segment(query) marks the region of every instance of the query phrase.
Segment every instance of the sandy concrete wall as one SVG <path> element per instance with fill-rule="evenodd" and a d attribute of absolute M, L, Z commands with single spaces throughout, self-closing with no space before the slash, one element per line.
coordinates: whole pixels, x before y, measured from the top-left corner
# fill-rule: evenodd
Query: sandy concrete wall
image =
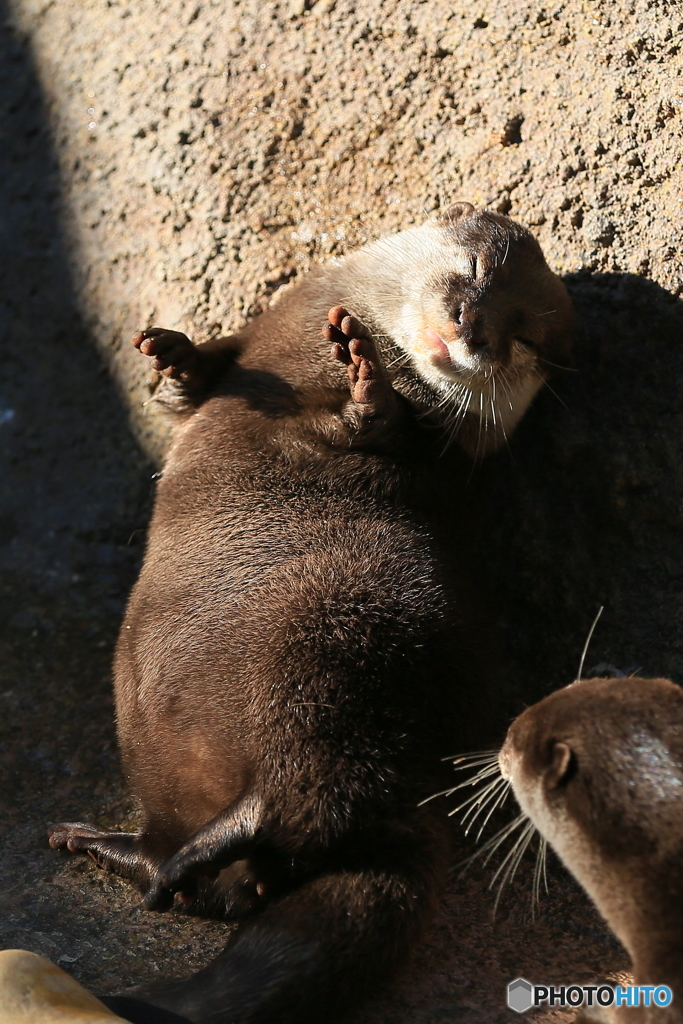
<path fill-rule="evenodd" d="M 15 0 L 16 15 L 29 33 L 54 128 L 78 288 L 98 345 L 113 361 L 143 435 L 151 431 L 139 424 L 144 370 L 125 347 L 132 329 L 151 322 L 180 327 L 199 339 L 237 326 L 277 288 L 320 260 L 420 220 L 451 201 L 465 199 L 501 210 L 535 229 L 552 265 L 561 273 L 589 270 L 645 275 L 675 293 L 683 287 L 678 256 L 683 190 L 679 171 L 683 101 L 679 5 L 648 0 L 630 2 L 494 3 L 376 0 L 169 2 Z"/>

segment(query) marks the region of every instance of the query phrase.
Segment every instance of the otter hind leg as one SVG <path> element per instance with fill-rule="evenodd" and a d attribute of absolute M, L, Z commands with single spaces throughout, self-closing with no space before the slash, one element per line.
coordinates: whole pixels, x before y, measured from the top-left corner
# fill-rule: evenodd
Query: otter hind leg
<path fill-rule="evenodd" d="M 48 830 L 49 845 L 54 849 L 65 849 L 71 852 L 85 852 L 102 868 L 134 882 L 143 890 L 147 888 L 151 878 L 156 873 L 161 859 L 146 854 L 141 847 L 141 833 L 104 832 L 91 825 L 83 823 L 63 823 L 50 826 Z"/>
<path fill-rule="evenodd" d="M 150 910 L 165 911 L 172 906 L 175 893 L 180 893 L 185 902 L 189 902 L 197 895 L 199 882 L 203 879 L 216 879 L 222 870 L 238 861 L 243 860 L 253 851 L 260 824 L 260 809 L 254 798 L 246 798 L 220 813 L 191 836 L 169 860 L 162 864 L 152 880 L 144 901 L 145 907 Z M 226 912 L 230 914 L 231 899 L 236 907 L 241 903 L 240 894 L 243 885 L 241 880 L 226 893 Z M 258 895 L 258 883 L 254 883 Z"/>
<path fill-rule="evenodd" d="M 329 323 L 323 327 L 323 336 L 332 342 L 331 355 L 347 366 L 352 402 L 356 416 L 371 417 L 388 417 L 398 411 L 400 404 L 399 396 L 392 387 L 376 345 L 369 331 L 342 307 L 338 306 L 329 310 Z"/>
<path fill-rule="evenodd" d="M 234 931 L 223 953 L 199 973 L 185 980 L 159 980 L 127 992 L 128 996 L 188 1017 L 197 1024 L 330 1024 L 395 971 L 423 931 L 445 879 L 449 857 L 448 837 L 441 821 L 433 823 L 423 814 L 417 824 L 424 825 L 425 837 L 394 835 L 365 857 L 354 854 L 352 866 L 336 865 L 328 872 L 311 874 Z"/>

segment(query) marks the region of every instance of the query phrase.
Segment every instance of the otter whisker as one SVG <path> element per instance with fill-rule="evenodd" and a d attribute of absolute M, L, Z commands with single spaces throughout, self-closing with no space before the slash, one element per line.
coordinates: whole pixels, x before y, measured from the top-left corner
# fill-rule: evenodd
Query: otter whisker
<path fill-rule="evenodd" d="M 465 835 L 467 836 L 469 830 L 474 822 L 492 801 L 498 800 L 501 793 L 501 780 L 497 778 L 493 782 L 489 782 L 487 786 L 452 811 L 449 811 L 449 818 L 465 807 L 468 807 L 460 820 L 461 825 L 467 824 L 465 828 Z"/>
<path fill-rule="evenodd" d="M 457 807 L 449 811 L 449 816 L 453 816 L 464 808 L 473 805 L 476 807 L 478 803 L 500 785 L 500 779 L 496 778 L 482 789 L 471 795 Z M 465 817 L 471 812 L 468 811 Z M 461 784 L 466 785 L 467 783 Z"/>
<path fill-rule="evenodd" d="M 521 825 L 528 820 L 524 813 L 520 813 L 514 820 L 504 827 L 485 843 L 469 857 L 455 866 L 461 868 L 464 872 L 468 866 L 481 856 L 486 855 L 483 864 L 486 865 L 495 852 L 506 839 L 511 834 Z"/>
<path fill-rule="evenodd" d="M 478 431 L 477 442 L 474 458 L 474 464 L 478 461 L 479 452 L 481 441 L 483 421 L 483 393 L 481 391 L 479 397 L 479 402 L 480 406 Z"/>
<path fill-rule="evenodd" d="M 520 856 L 519 851 L 523 852 L 535 828 L 532 822 L 524 815 L 525 826 L 516 838 L 514 843 L 496 870 L 489 884 L 489 890 L 493 887 L 498 878 L 503 874 L 503 880 L 502 884 L 504 885 L 507 879 L 511 866 L 515 863 L 515 859 Z"/>
<path fill-rule="evenodd" d="M 557 394 L 548 382 L 538 370 L 533 366 L 533 372 L 540 378 L 542 382 L 560 403 L 564 408 L 568 410 L 568 407 L 561 397 Z"/>
<path fill-rule="evenodd" d="M 494 812 L 503 805 L 511 790 L 511 786 L 508 784 L 501 793 L 499 798 L 490 808 L 475 838 L 475 842 L 478 842 L 481 836 L 483 831 Z M 465 834 L 469 831 L 469 829 L 474 822 L 473 818 Z"/>
<path fill-rule="evenodd" d="M 541 836 L 542 856 L 541 858 L 542 862 L 542 872 L 544 888 L 547 895 L 549 892 L 546 869 L 548 844 L 546 838 Z"/>
<path fill-rule="evenodd" d="M 494 876 L 489 886 L 491 888 L 505 863 L 509 861 L 507 869 L 504 873 L 498 889 L 494 904 L 493 913 L 495 915 L 503 892 L 506 886 L 511 882 L 535 832 L 535 827 L 530 820 L 527 826 L 518 838 L 516 843 L 511 852 L 512 856 L 508 855 Z"/>
<path fill-rule="evenodd" d="M 476 775 L 462 783 L 463 785 L 467 784 L 474 785 L 480 781 L 485 781 L 485 785 L 479 788 L 473 796 L 479 798 L 484 798 L 493 786 L 497 786 L 506 781 L 501 774 L 498 765 L 492 765 L 492 767 L 486 769 L 486 777 L 494 774 L 493 768 L 496 768 L 496 778 L 492 781 L 487 781 L 483 773 L 484 768 Z M 454 814 L 461 809 L 457 806 L 456 811 L 450 811 Z"/>
<path fill-rule="evenodd" d="M 446 426 L 450 432 L 445 445 L 441 453 L 443 455 L 454 441 L 467 413 L 473 392 L 469 392 L 465 403 L 447 423 Z"/>
<path fill-rule="evenodd" d="M 547 848 L 547 840 L 542 836 L 540 836 L 535 865 L 532 887 L 532 913 L 540 902 L 540 891 L 541 879 L 544 880 L 546 892 L 548 891 L 547 882 L 547 878 L 545 872 Z"/>
<path fill-rule="evenodd" d="M 492 376 L 492 410 L 494 422 L 494 429 L 497 428 L 495 410 L 497 402 L 496 395 L 496 383 L 495 370 Z M 506 446 L 511 457 L 514 462 L 514 457 L 511 450 L 505 425 L 504 419 L 501 415 L 500 422 L 500 426 Z M 503 387 L 504 387 L 502 376 L 499 378 Z M 511 410 L 513 405 L 509 402 Z"/>
<path fill-rule="evenodd" d="M 601 606 L 597 613 L 590 629 L 583 649 L 579 667 L 578 674 L 575 681 L 579 681 L 581 678 L 585 660 L 592 636 L 599 620 L 604 609 L 604 606 Z"/>
<path fill-rule="evenodd" d="M 419 806 L 439 796 L 445 795 L 450 796 L 458 790 L 467 786 L 475 785 L 493 774 L 497 775 L 499 770 L 497 765 L 491 765 L 488 767 L 484 768 L 474 776 L 456 785 L 425 798 L 418 806 Z"/>
<path fill-rule="evenodd" d="M 456 785 L 430 795 L 420 802 L 417 806 L 421 806 L 434 799 L 441 796 L 450 796 L 458 790 L 466 786 L 476 785 L 478 782 L 482 781 L 489 775 L 497 774 L 498 770 L 497 766 L 490 766 L 489 768 L 483 769 L 473 777 L 462 782 Z"/>
<path fill-rule="evenodd" d="M 483 750 L 463 755 L 449 755 L 441 760 L 452 760 L 454 764 L 455 770 L 461 770 L 475 763 L 477 764 L 485 762 L 492 763 L 498 760 L 498 750 Z"/>
<path fill-rule="evenodd" d="M 505 376 L 504 371 L 501 370 L 499 377 L 500 382 L 502 386 L 506 396 L 510 410 L 513 411 L 513 405 L 510 392 L 508 386 L 508 382 Z"/>
<path fill-rule="evenodd" d="M 498 784 L 482 794 L 479 800 L 472 803 L 461 819 L 461 823 L 465 828 L 465 835 L 467 835 L 477 819 L 490 806 L 493 801 L 494 806 L 498 803 L 504 800 L 508 787 L 499 783 Z M 505 784 L 505 779 L 501 781 Z"/>
<path fill-rule="evenodd" d="M 481 766 L 477 772 L 471 777 L 458 784 L 457 788 L 467 785 L 473 785 L 487 777 L 493 774 L 499 774 L 500 770 L 496 759 L 496 761 L 487 762 Z M 466 767 L 474 767 L 470 765 Z"/>
<path fill-rule="evenodd" d="M 573 372 L 577 373 L 580 371 L 575 367 L 569 367 L 559 364 L 553 362 L 539 355 L 538 357 L 539 361 L 543 362 L 548 365 L 568 372 Z"/>

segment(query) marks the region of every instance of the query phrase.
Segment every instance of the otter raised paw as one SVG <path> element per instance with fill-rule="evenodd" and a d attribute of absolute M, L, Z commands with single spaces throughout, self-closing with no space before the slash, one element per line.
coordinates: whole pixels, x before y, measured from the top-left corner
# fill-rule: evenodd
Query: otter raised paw
<path fill-rule="evenodd" d="M 347 366 L 352 400 L 359 414 L 365 416 L 386 416 L 397 412 L 400 400 L 389 380 L 380 355 L 370 332 L 341 306 L 331 307 L 328 315 L 329 321 L 323 328 L 323 336 L 332 342 L 331 355 Z"/>
<path fill-rule="evenodd" d="M 132 345 L 151 360 L 151 367 L 166 378 L 165 387 L 159 395 L 170 407 L 180 411 L 200 404 L 221 379 L 223 373 L 233 362 L 237 349 L 231 338 L 218 338 L 197 347 L 183 332 L 157 327 L 153 327 L 135 333 L 131 339 Z"/>
<path fill-rule="evenodd" d="M 150 328 L 144 331 L 136 332 L 130 342 L 144 355 L 150 358 L 154 369 L 171 378 L 183 377 L 187 380 L 197 373 L 201 362 L 199 351 L 186 335 L 179 332 L 161 328 Z"/>

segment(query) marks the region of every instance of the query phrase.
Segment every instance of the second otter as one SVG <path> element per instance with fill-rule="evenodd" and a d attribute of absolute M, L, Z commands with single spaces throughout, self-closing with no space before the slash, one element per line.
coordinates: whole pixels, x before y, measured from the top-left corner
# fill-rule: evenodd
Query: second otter
<path fill-rule="evenodd" d="M 580 1018 L 586 1024 L 593 1022 L 683 1024 L 683 719 L 683 689 L 664 679 L 613 678 L 577 681 L 524 711 L 512 725 L 498 759 L 503 776 L 509 779 L 520 806 L 592 898 L 608 925 L 630 954 L 636 985 L 667 986 L 674 992 L 670 1006 L 585 1008 Z"/>

